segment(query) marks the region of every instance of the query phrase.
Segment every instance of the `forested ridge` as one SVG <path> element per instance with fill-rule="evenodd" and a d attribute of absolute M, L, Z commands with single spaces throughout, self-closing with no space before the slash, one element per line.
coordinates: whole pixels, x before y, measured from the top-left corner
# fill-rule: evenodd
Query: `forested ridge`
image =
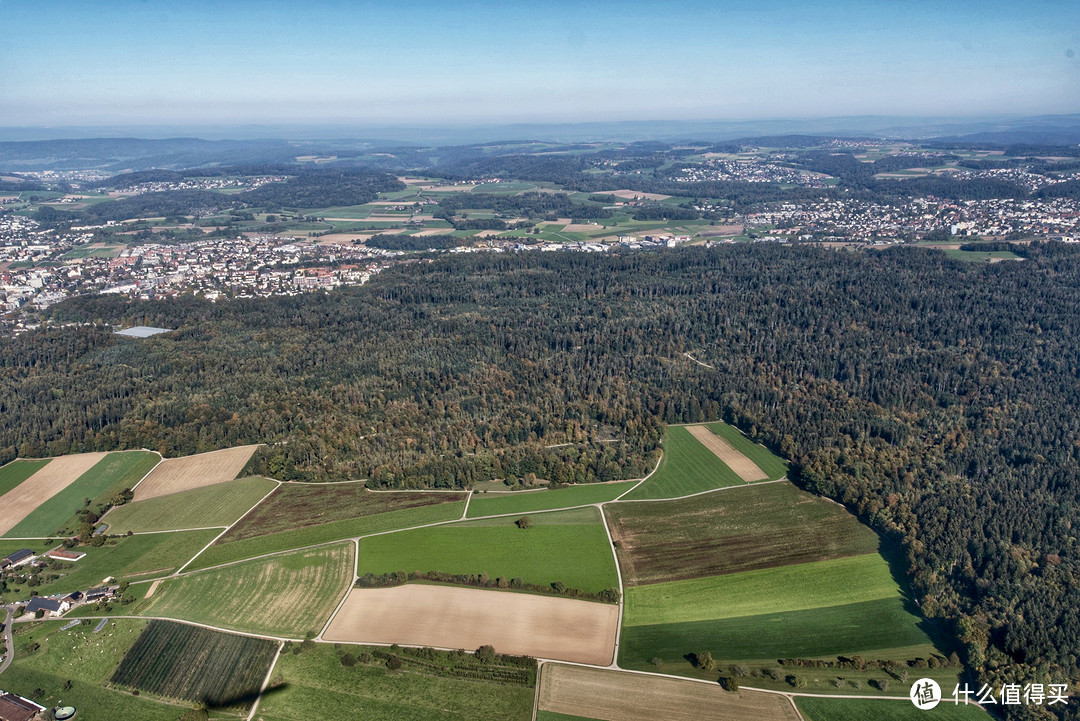
<path fill-rule="evenodd" d="M 361 287 L 320 295 L 211 303 L 193 299 L 127 304 L 114 298 L 87 297 L 51 308 L 55 321 L 137 322 L 180 329 L 142 342 L 118 338 L 102 327 L 58 327 L 5 340 L 0 351 L 0 445 L 9 457 L 145 446 L 173 455 L 250 442 L 268 442 L 252 469 L 284 478 L 317 479 L 369 476 L 382 485 L 454 487 L 524 473 L 569 482 L 640 476 L 655 462 L 663 424 L 724 418 L 792 460 L 796 482 L 848 505 L 879 530 L 904 540 L 915 595 L 926 613 L 955 623 L 969 662 L 984 678 L 1017 683 L 1080 676 L 1080 565 L 1075 529 L 1080 518 L 1080 251 L 1057 244 L 1031 247 L 1025 261 L 981 266 L 956 262 L 935 251 L 906 248 L 851 254 L 811 248 L 757 245 L 644 253 L 496 255 L 453 257 L 392 268 Z M 684 358 L 687 351 L 714 371 Z"/>

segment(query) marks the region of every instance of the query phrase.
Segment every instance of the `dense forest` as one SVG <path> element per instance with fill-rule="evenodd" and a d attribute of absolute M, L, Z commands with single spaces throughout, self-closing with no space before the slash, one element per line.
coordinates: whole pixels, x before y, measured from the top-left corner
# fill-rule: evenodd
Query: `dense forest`
<path fill-rule="evenodd" d="M 1055 243 L 1031 246 L 1024 262 L 977 266 L 913 248 L 846 254 L 805 247 L 751 246 L 592 255 L 534 254 L 452 257 L 391 268 L 362 287 L 321 295 L 210 303 L 190 298 L 129 304 L 101 296 L 77 299 L 51 308 L 55 321 L 141 323 L 179 329 L 141 342 L 118 338 L 101 326 L 65 326 L 19 336 L 0 345 L 0 445 L 6 457 L 146 446 L 174 455 L 248 442 L 267 442 L 251 469 L 282 478 L 321 480 L 365 475 L 384 485 L 458 487 L 486 479 L 536 476 L 563 483 L 641 476 L 657 458 L 663 424 L 724 418 L 793 461 L 797 483 L 846 504 L 879 530 L 903 541 L 916 597 L 927 615 L 951 620 L 966 649 L 966 661 L 986 679 L 1014 682 L 1080 676 L 1080 561 L 1076 533 L 1080 511 L 1080 251 Z M 685 350 L 715 369 L 689 361 Z"/>

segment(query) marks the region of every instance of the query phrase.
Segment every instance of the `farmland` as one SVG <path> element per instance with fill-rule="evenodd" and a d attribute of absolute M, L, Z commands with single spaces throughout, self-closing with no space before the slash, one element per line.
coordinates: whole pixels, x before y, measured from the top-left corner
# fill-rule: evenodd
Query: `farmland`
<path fill-rule="evenodd" d="M 878 550 L 879 537 L 842 507 L 801 490 L 788 482 L 738 487 L 724 492 L 665 502 L 612 504 L 605 507 L 614 540 L 619 541 L 618 552 L 625 583 L 635 585 L 721 574 L 869 553 Z"/>
<path fill-rule="evenodd" d="M 546 513 L 530 517 L 531 525 L 527 529 L 518 528 L 513 517 L 489 519 L 408 531 L 361 540 L 358 573 L 384 574 L 399 571 L 436 571 L 453 574 L 486 574 L 491 578 L 521 578 L 526 583 L 546 586 L 560 580 L 568 587 L 594 593 L 619 586 L 611 549 L 598 511 L 592 507 L 578 510 Z"/>
<path fill-rule="evenodd" d="M 386 653 L 385 649 L 350 647 L 339 652 L 329 645 L 320 644 L 300 652 L 282 654 L 273 675 L 282 685 L 265 696 L 258 709 L 258 717 L 267 721 L 307 721 L 312 718 L 312 709 L 318 709 L 320 718 L 353 719 L 361 708 L 366 721 L 457 721 L 464 718 L 482 721 L 528 721 L 531 717 L 534 693 L 531 685 L 452 677 L 437 662 L 445 654 L 437 654 L 435 663 L 428 661 L 414 663 L 412 654 L 403 651 L 397 656 L 404 662 L 401 671 L 391 671 L 386 668 L 384 658 L 373 654 Z M 365 659 L 346 667 L 340 658 L 343 652 Z"/>
<path fill-rule="evenodd" d="M 85 453 L 54 458 L 3 496 L 5 513 L 0 520 L 0 534 L 11 536 L 11 530 L 16 527 L 36 509 L 72 483 L 107 454 L 101 453 Z M 49 531 L 34 535 L 49 535 Z"/>
<path fill-rule="evenodd" d="M 740 573 L 639 586 L 627 589 L 624 622 L 628 626 L 731 618 L 785 611 L 797 611 L 897 597 L 901 593 L 886 564 L 875 552 L 867 555 L 749 571 Z M 858 584 L 851 584 L 852 579 L 860 579 Z"/>
<path fill-rule="evenodd" d="M 81 590 L 100 584 L 103 578 L 113 576 L 119 579 L 133 579 L 148 575 L 164 575 L 180 567 L 212 539 L 217 532 L 211 530 L 135 536 L 110 539 L 101 547 L 81 546 L 77 550 L 88 555 L 74 564 L 52 562 L 53 567 L 39 574 L 41 583 L 34 589 L 43 595 Z M 30 589 L 25 586 L 8 580 L 14 592 L 28 594 Z M 40 548 L 36 540 L 31 546 L 36 550 Z M 48 547 L 56 547 L 55 542 Z"/>
<path fill-rule="evenodd" d="M 605 665 L 612 661 L 619 609 L 614 605 L 566 598 L 512 592 L 423 584 L 408 584 L 393 588 L 353 589 L 322 637 L 329 641 L 372 643 L 392 643 L 449 648 L 475 648 L 490 643 L 499 652 Z"/>
<path fill-rule="evenodd" d="M 282 485 L 255 510 L 223 537 L 222 544 L 275 533 L 426 506 L 464 501 L 464 494 L 449 493 L 395 492 L 376 492 L 368 490 L 362 483 L 318 484 L 287 483 Z M 461 508 L 457 508 L 457 516 L 461 516 Z"/>
<path fill-rule="evenodd" d="M 263 478 L 253 477 L 207 487 L 194 489 L 131 503 L 114 508 L 103 520 L 107 523 L 111 534 L 121 534 L 131 531 L 136 533 L 217 526 L 225 527 L 234 522 L 268 493 L 277 486 L 276 482 Z"/>
<path fill-rule="evenodd" d="M 84 507 L 84 499 L 108 498 L 126 488 L 130 489 L 158 463 L 159 455 L 145 451 L 110 452 L 65 488 L 41 504 L 7 533 L 14 537 L 34 537 L 54 534 L 61 530 L 71 533 L 78 527 L 75 517 L 75 512 Z"/>
<path fill-rule="evenodd" d="M 706 423 L 705 427 L 710 431 L 726 441 L 763 471 L 768 479 L 773 480 L 786 476 L 788 472 L 788 463 L 758 443 L 753 442 L 733 426 L 722 422 Z"/>
<path fill-rule="evenodd" d="M 138 602 L 137 612 L 146 615 L 171 617 L 240 631 L 298 638 L 310 630 L 318 631 L 327 620 L 353 579 L 353 544 L 343 543 L 338 545 L 276 556 L 218 569 L 199 572 L 164 581 L 151 598 Z"/>
<path fill-rule="evenodd" d="M 374 533 L 379 533 L 418 525 L 448 521 L 459 518 L 464 510 L 465 501 L 457 501 L 368 515 L 286 531 L 229 542 L 232 531 L 198 557 L 191 565 L 192 570 L 245 559 L 265 554 Z M 234 529 L 247 525 L 253 513 Z"/>
<path fill-rule="evenodd" d="M 609 670 L 569 666 L 561 664 L 545 664 L 542 670 L 539 703 L 539 710 L 606 721 L 652 721 L 657 718 L 672 721 L 695 721 L 706 718 L 722 721 L 798 721 L 798 716 L 786 699 L 778 695 L 747 691 L 727 692 L 716 684 L 705 684 Z"/>
<path fill-rule="evenodd" d="M 612 500 L 633 487 L 634 481 L 619 483 L 591 484 L 578 485 L 560 489 L 531 492 L 511 492 L 499 494 L 479 494 L 474 496 L 469 505 L 467 516 L 471 518 L 509 513 L 521 513 L 598 503 Z"/>
<path fill-rule="evenodd" d="M 79 707 L 79 717 L 95 721 L 112 721 L 116 719 L 136 719 L 150 721 L 175 721 L 181 711 L 175 707 L 106 687 L 105 683 L 114 669 L 145 627 L 146 621 L 119 620 L 110 623 L 98 634 L 92 632 L 95 622 L 87 621 L 73 629 L 62 631 L 59 623 L 20 624 L 15 627 L 15 653 L 13 663 L 3 674 L 2 688 L 32 699 L 45 706 L 61 702 Z M 44 689 L 45 695 L 34 696 L 34 689 Z"/>
<path fill-rule="evenodd" d="M 134 501 L 142 500 L 232 480 L 240 473 L 258 446 L 248 445 L 178 458 L 165 459 L 155 467 L 152 473 L 142 481 L 135 490 Z"/>
<path fill-rule="evenodd" d="M 0 496 L 8 492 L 24 481 L 49 462 L 49 460 L 29 460 L 19 459 L 0 467 Z"/>
<path fill-rule="evenodd" d="M 663 441 L 663 457 L 656 471 L 640 486 L 627 496 L 627 500 L 635 500 L 671 498 L 732 486 L 744 485 L 745 481 L 713 452 L 696 438 L 686 426 L 668 426 Z M 773 480 L 782 476 L 786 468 L 782 461 L 758 446 L 741 437 L 737 431 L 718 433 L 718 429 L 727 428 L 724 424 L 714 423 L 707 427 L 737 450 L 747 449 L 753 455 L 748 457 L 765 472 L 767 479 Z"/>
<path fill-rule="evenodd" d="M 624 627 L 620 647 L 620 664 L 628 668 L 647 669 L 646 662 L 654 656 L 681 667 L 683 672 L 690 670 L 683 658 L 686 654 L 709 650 L 723 660 L 746 660 L 788 657 L 811 658 L 928 645 L 930 641 L 921 621 L 907 609 L 900 598 L 891 598 L 814 609 L 760 614 L 725 619 Z"/>
<path fill-rule="evenodd" d="M 883 701 L 860 699 L 846 699 L 796 698 L 796 704 L 807 721 L 922 721 L 929 719 L 936 721 L 989 721 L 992 717 L 975 705 L 954 705 L 951 700 L 941 703 L 931 711 L 920 710 L 910 703 L 893 701 Z"/>
<path fill-rule="evenodd" d="M 246 710 L 259 690 L 277 650 L 277 644 L 270 641 L 214 631 L 185 624 L 155 620 L 149 622 L 110 678 L 110 684 L 118 687 L 213 707 Z"/>

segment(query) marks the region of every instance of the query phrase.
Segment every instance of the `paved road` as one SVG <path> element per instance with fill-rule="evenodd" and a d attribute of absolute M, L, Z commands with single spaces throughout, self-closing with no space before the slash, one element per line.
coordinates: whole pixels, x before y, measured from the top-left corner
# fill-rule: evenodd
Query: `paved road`
<path fill-rule="evenodd" d="M 14 619 L 11 607 L 4 606 L 5 615 L 3 638 L 7 651 L 4 655 L 3 661 L 0 665 L 0 674 L 2 674 L 9 666 L 14 656 L 14 646 L 12 632 L 13 621 Z"/>

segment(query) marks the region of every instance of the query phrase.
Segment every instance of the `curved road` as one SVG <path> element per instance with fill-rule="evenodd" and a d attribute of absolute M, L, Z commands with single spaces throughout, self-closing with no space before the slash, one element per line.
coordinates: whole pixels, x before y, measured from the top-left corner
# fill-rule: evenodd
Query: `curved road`
<path fill-rule="evenodd" d="M 2 663 L 0 663 L 0 675 L 9 667 L 14 655 L 14 646 L 12 632 L 12 627 L 14 618 L 11 607 L 4 606 L 5 615 L 3 638 L 6 649 Z"/>

